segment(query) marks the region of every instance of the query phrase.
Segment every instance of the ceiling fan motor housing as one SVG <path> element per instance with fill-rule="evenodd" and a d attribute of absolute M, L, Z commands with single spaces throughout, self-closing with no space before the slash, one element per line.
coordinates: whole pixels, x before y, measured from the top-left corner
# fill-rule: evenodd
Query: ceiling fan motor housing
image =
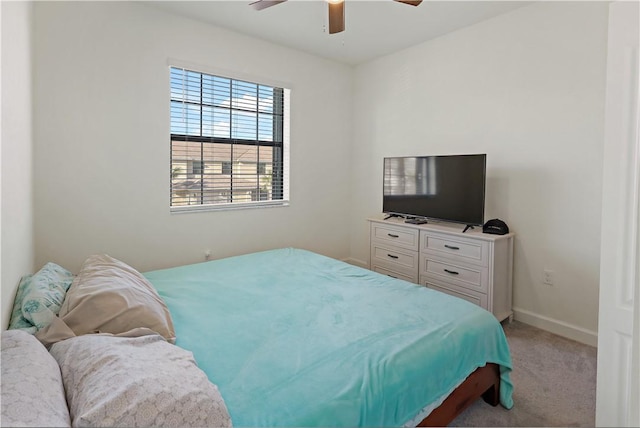
<path fill-rule="evenodd" d="M 329 34 L 335 34 L 344 31 L 345 27 L 345 13 L 344 4 L 345 0 L 327 0 L 329 13 Z M 249 4 L 256 10 L 261 10 L 287 1 L 288 0 L 257 0 Z M 393 0 L 397 2 L 414 6 L 418 6 L 423 0 Z"/>

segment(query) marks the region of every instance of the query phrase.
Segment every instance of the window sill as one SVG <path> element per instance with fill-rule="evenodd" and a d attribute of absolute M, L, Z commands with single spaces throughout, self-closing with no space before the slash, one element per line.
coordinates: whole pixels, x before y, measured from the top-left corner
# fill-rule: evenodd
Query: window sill
<path fill-rule="evenodd" d="M 203 205 L 174 206 L 170 207 L 170 213 L 173 214 L 216 211 L 225 211 L 247 209 L 272 208 L 277 207 L 285 207 L 289 206 L 289 200 L 279 200 L 277 201 L 266 201 L 242 203 L 215 204 Z"/>

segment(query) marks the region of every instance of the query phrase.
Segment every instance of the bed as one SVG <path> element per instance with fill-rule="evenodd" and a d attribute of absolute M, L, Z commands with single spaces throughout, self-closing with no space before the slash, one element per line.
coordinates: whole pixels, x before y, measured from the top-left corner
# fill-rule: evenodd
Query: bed
<path fill-rule="evenodd" d="M 501 325 L 490 313 L 465 301 L 413 284 L 382 275 L 304 250 L 285 248 L 144 273 L 169 308 L 175 327 L 177 345 L 192 352 L 199 366 L 219 389 L 235 426 L 388 426 L 445 425 L 477 397 L 482 396 L 493 405 L 512 406 L 511 361 L 508 346 Z"/>
<path fill-rule="evenodd" d="M 301 249 L 284 248 L 144 273 L 108 255 L 90 255 L 76 275 L 51 262 L 35 274 L 24 276 L 18 288 L 8 331 L 2 333 L 2 426 L 240 426 L 388 426 L 445 425 L 477 398 L 509 408 L 513 405 L 509 348 L 501 325 L 490 313 L 464 300 Z"/>

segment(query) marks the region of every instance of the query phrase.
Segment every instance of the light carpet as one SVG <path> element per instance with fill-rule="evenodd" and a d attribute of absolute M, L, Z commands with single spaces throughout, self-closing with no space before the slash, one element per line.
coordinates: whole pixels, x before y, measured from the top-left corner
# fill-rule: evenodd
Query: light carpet
<path fill-rule="evenodd" d="M 597 348 L 582 344 L 550 333 L 517 321 L 502 323 L 511 351 L 513 364 L 512 379 L 514 386 L 514 407 L 509 411 L 500 406 L 492 407 L 481 399 L 474 403 L 449 425 L 451 426 L 518 427 L 552 427 L 556 426 L 573 427 L 595 427 L 596 368 Z"/>

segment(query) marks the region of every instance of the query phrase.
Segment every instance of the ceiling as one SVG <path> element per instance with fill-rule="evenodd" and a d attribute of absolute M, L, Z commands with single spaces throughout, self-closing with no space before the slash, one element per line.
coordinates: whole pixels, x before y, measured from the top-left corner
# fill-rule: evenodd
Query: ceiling
<path fill-rule="evenodd" d="M 527 5 L 531 1 L 423 1 L 421 5 L 416 7 L 389 0 L 346 0 L 345 7 L 346 31 L 330 35 L 328 31 L 328 7 L 326 2 L 321 0 L 292 0 L 258 11 L 248 5 L 252 0 L 215 1 L 149 1 L 144 3 L 163 10 L 263 39 L 278 44 L 351 65 L 356 65 L 408 47 Z"/>

